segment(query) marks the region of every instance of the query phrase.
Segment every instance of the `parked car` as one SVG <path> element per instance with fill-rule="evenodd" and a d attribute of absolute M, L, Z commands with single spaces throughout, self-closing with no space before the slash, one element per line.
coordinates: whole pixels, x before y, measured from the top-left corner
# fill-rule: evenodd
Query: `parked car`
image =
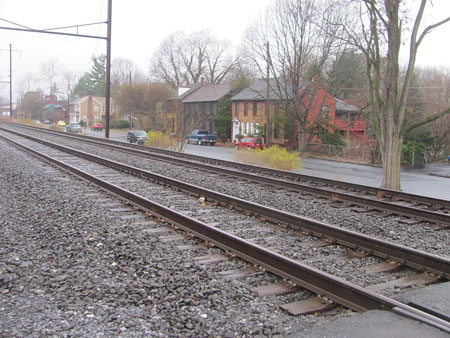
<path fill-rule="evenodd" d="M 264 146 L 261 139 L 260 138 L 252 137 L 245 137 L 236 142 L 235 147 L 237 149 L 249 149 L 247 150 L 254 149 L 262 149 L 265 147 Z"/>
<path fill-rule="evenodd" d="M 82 131 L 81 127 L 79 123 L 71 123 L 66 127 L 66 131 L 69 132 L 77 133 Z"/>
<path fill-rule="evenodd" d="M 103 127 L 102 123 L 96 122 L 98 123 L 93 123 L 90 127 L 91 131 L 102 131 Z"/>
<path fill-rule="evenodd" d="M 45 119 L 44 124 L 49 125 L 51 124 L 51 121 L 50 120 L 46 120 Z"/>
<path fill-rule="evenodd" d="M 39 120 L 33 120 L 31 121 L 35 124 L 41 124 L 41 121 Z"/>
<path fill-rule="evenodd" d="M 57 124 L 59 126 L 61 126 L 65 127 L 66 125 L 66 123 L 65 122 L 61 120 L 62 121 L 58 121 Z"/>
<path fill-rule="evenodd" d="M 197 143 L 199 145 L 208 144 L 208 143 L 212 146 L 214 146 L 217 140 L 217 136 L 215 134 L 211 134 L 206 130 L 196 129 L 198 130 L 195 130 L 191 133 L 186 136 L 186 142 L 187 144 L 191 142 Z"/>
<path fill-rule="evenodd" d="M 127 137 L 127 141 L 130 143 L 145 144 L 145 143 L 147 140 L 147 134 L 145 131 L 141 130 L 132 130 L 128 132 Z"/>

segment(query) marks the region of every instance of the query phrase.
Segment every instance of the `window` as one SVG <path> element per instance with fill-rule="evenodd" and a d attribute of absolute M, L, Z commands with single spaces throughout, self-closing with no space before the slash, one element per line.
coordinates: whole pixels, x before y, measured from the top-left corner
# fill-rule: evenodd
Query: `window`
<path fill-rule="evenodd" d="M 102 105 L 102 112 L 105 112 L 106 107 L 104 106 L 106 105 Z"/>
<path fill-rule="evenodd" d="M 236 103 L 235 106 L 235 116 L 239 116 L 239 103 Z"/>
<path fill-rule="evenodd" d="M 98 106 L 94 106 L 94 112 L 98 112 Z"/>
<path fill-rule="evenodd" d="M 249 123 L 245 122 L 242 123 L 243 129 L 243 135 L 248 135 L 248 129 Z"/>
<path fill-rule="evenodd" d="M 279 139 L 280 135 L 280 128 L 278 124 L 275 124 L 273 132 L 274 138 L 275 139 Z"/>
<path fill-rule="evenodd" d="M 248 114 L 248 103 L 244 103 L 244 116 L 247 116 Z"/>
<path fill-rule="evenodd" d="M 253 103 L 253 115 L 254 117 L 257 116 L 257 103 L 255 103 L 257 102 Z"/>
<path fill-rule="evenodd" d="M 287 139 L 291 138 L 291 137 L 293 134 L 293 129 L 294 131 L 293 124 L 285 123 L 284 126 L 284 138 Z"/>
<path fill-rule="evenodd" d="M 250 133 L 254 136 L 255 136 L 259 135 L 258 124 L 259 123 L 251 123 L 250 129 L 251 127 Z"/>

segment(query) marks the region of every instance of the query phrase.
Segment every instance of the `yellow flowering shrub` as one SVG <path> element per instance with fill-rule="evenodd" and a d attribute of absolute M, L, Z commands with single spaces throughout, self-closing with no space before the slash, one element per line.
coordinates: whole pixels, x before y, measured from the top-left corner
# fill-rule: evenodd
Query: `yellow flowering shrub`
<path fill-rule="evenodd" d="M 272 146 L 263 150 L 257 149 L 253 149 L 248 151 L 242 150 L 236 150 L 235 155 L 235 159 L 240 162 L 260 166 L 268 167 L 276 169 L 289 171 L 294 170 L 298 170 L 301 166 L 301 162 L 299 154 L 296 152 L 289 152 L 286 148 L 282 148 L 277 145 Z"/>
<path fill-rule="evenodd" d="M 145 144 L 149 146 L 159 148 L 176 151 L 180 152 L 184 149 L 184 144 L 183 140 L 171 136 L 171 135 L 158 131 L 150 130 L 147 134 L 147 140 Z"/>

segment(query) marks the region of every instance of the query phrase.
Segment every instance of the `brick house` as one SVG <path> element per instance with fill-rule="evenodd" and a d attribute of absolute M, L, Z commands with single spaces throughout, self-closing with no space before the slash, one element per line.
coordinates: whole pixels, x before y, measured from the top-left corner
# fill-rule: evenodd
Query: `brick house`
<path fill-rule="evenodd" d="M 70 102 L 69 107 L 69 115 L 70 123 L 83 121 L 89 124 L 95 122 L 100 121 L 104 121 L 106 112 L 105 101 L 105 97 L 91 96 L 85 96 L 83 97 L 74 99 Z M 115 103 L 113 98 L 110 99 L 111 103 L 110 112 L 115 114 L 116 110 Z"/>
<path fill-rule="evenodd" d="M 232 104 L 232 139 L 235 141 L 238 135 L 257 135 L 260 129 L 265 128 L 266 120 L 266 107 L 267 85 L 266 80 L 256 80 L 252 85 L 237 94 L 231 98 Z M 341 129 L 343 133 L 357 132 L 363 138 L 366 132 L 366 123 L 358 116 L 358 123 L 346 123 L 351 118 L 356 119 L 356 112 L 360 112 L 358 108 L 344 102 L 335 98 L 324 89 L 320 87 L 315 86 L 314 93 L 304 98 L 304 106 L 309 108 L 309 113 L 306 120 L 306 126 L 310 125 L 318 116 L 328 115 L 329 123 Z M 284 146 L 296 148 L 298 145 L 298 131 L 293 125 L 283 125 L 273 121 L 272 128 L 272 143 Z M 269 106 L 271 119 L 279 114 L 284 98 L 280 96 L 279 92 L 274 90 L 276 87 L 275 81 L 272 79 L 269 84 L 270 90 L 269 94 L 270 102 Z M 311 82 L 303 82 L 301 87 L 308 91 L 312 90 Z"/>
<path fill-rule="evenodd" d="M 67 101 L 58 101 L 56 94 L 52 94 L 48 95 L 45 95 L 43 99 L 43 115 L 45 120 L 48 120 L 53 122 L 57 122 L 61 120 L 67 122 L 69 121 L 69 115 L 67 109 Z"/>

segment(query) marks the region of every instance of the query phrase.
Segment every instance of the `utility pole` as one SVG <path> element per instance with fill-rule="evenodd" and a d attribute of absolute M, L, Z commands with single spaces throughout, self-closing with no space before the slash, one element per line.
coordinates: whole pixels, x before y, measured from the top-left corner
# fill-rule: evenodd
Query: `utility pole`
<path fill-rule="evenodd" d="M 13 110 L 12 101 L 12 44 L 10 44 L 10 50 L 9 48 L 10 56 L 10 70 L 9 68 L 10 74 L 10 82 L 9 80 L 10 88 L 10 119 L 12 119 Z"/>
<path fill-rule="evenodd" d="M 105 137 L 109 139 L 110 123 L 110 78 L 111 56 L 111 30 L 112 8 L 112 0 L 108 0 L 108 7 L 107 30 L 107 44 L 106 67 L 106 95 L 105 99 L 106 109 L 106 114 L 105 125 L 106 123 L 105 132 Z"/>
<path fill-rule="evenodd" d="M 130 111 L 128 116 L 129 120 L 129 130 L 133 129 L 132 128 L 132 120 L 131 113 Z M 131 90 L 132 75 L 131 71 L 129 71 L 129 82 L 130 88 Z"/>
<path fill-rule="evenodd" d="M 13 50 L 12 48 L 12 44 L 9 44 L 9 53 L 10 60 L 9 65 L 9 81 L 0 81 L 0 83 L 9 83 L 9 101 L 10 119 L 12 119 L 13 110 L 12 99 L 12 52 L 21 52 L 18 50 Z M 8 51 L 8 50 L 4 49 L 0 49 L 0 51 Z"/>
<path fill-rule="evenodd" d="M 270 67 L 269 69 L 270 62 L 269 41 L 267 41 L 267 65 L 266 86 L 266 137 L 266 147 L 270 147 L 271 145 L 271 136 L 270 115 Z"/>

